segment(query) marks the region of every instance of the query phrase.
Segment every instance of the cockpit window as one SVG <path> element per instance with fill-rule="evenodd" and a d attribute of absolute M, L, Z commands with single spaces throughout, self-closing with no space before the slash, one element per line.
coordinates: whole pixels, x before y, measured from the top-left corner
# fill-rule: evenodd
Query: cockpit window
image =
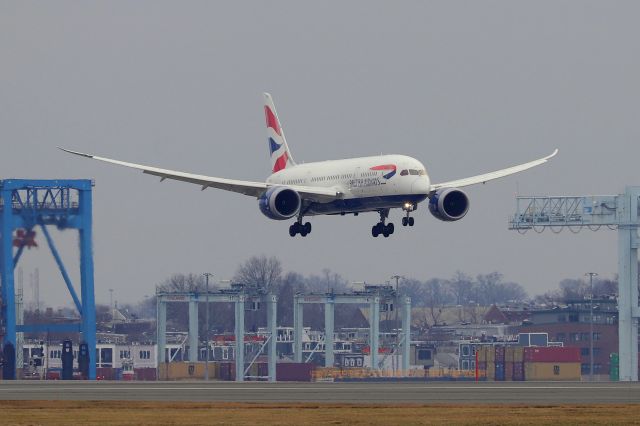
<path fill-rule="evenodd" d="M 421 176 L 426 175 L 426 170 L 422 169 L 418 171 L 418 174 Z"/>
<path fill-rule="evenodd" d="M 404 169 L 400 172 L 401 177 L 402 176 L 404 176 L 408 175 L 408 170 Z"/>
<path fill-rule="evenodd" d="M 418 175 L 418 170 L 412 169 L 409 170 L 410 175 Z"/>

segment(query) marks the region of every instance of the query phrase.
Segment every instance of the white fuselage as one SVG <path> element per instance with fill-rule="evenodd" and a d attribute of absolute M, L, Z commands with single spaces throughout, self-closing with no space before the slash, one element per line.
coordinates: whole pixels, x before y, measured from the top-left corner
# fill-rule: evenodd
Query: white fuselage
<path fill-rule="evenodd" d="M 328 214 L 351 213 L 401 207 L 408 203 L 413 206 L 427 198 L 430 191 L 430 179 L 423 164 L 412 157 L 402 155 L 383 155 L 377 156 L 317 162 L 302 164 L 287 168 L 271 175 L 266 182 L 270 184 L 330 188 L 343 194 L 343 198 L 327 203 L 311 203 L 306 214 Z"/>

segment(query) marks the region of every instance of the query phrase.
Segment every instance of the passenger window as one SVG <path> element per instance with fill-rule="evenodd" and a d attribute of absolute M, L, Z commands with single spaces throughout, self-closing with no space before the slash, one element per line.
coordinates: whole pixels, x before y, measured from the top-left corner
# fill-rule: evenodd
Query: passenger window
<path fill-rule="evenodd" d="M 401 176 L 405 176 L 408 175 L 408 171 L 405 169 L 401 171 L 400 174 Z"/>

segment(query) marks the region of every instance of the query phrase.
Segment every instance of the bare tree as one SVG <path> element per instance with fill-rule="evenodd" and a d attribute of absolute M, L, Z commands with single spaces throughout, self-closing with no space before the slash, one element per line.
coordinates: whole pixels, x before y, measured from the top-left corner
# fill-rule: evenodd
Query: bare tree
<path fill-rule="evenodd" d="M 590 293 L 589 285 L 585 281 L 581 279 L 563 279 L 559 284 L 560 289 L 562 298 L 566 301 L 569 300 L 579 300 L 584 299 L 586 295 Z"/>
<path fill-rule="evenodd" d="M 399 293 L 411 297 L 412 306 L 425 306 L 425 288 L 424 283 L 418 280 L 409 278 L 405 278 L 401 281 L 399 289 Z"/>
<path fill-rule="evenodd" d="M 450 291 L 455 299 L 455 303 L 458 305 L 463 305 L 467 303 L 470 297 L 473 284 L 473 279 L 469 276 L 458 270 L 454 274 L 452 278 L 449 282 Z"/>
<path fill-rule="evenodd" d="M 487 305 L 496 304 L 501 301 L 500 288 L 500 283 L 503 275 L 498 272 L 493 272 L 488 274 L 479 274 L 477 277 L 477 283 L 480 294 L 480 301 Z"/>
<path fill-rule="evenodd" d="M 526 291 L 520 284 L 512 282 L 507 282 L 499 285 L 500 293 L 501 297 L 500 298 L 502 302 L 510 301 L 521 302 L 525 301 L 528 296 Z"/>
<path fill-rule="evenodd" d="M 275 289 L 280 282 L 282 273 L 282 266 L 280 261 L 275 257 L 267 257 L 263 255 L 259 257 L 252 257 L 242 264 L 239 267 L 234 278 L 235 282 L 268 290 Z"/>
<path fill-rule="evenodd" d="M 173 275 L 158 286 L 158 290 L 168 292 L 189 292 L 204 291 L 204 279 L 202 275 L 190 273 L 188 274 L 183 274 L 179 273 Z"/>
<path fill-rule="evenodd" d="M 434 325 L 438 325 L 448 298 L 448 290 L 446 281 L 438 278 L 429 279 L 425 284 L 425 301 Z"/>

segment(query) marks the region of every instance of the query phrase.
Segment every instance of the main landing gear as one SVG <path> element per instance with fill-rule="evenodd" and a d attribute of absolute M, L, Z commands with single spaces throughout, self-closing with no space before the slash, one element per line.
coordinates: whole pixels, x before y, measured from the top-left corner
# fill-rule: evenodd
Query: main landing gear
<path fill-rule="evenodd" d="M 386 239 L 390 235 L 394 233 L 394 224 L 392 223 L 385 224 L 386 219 L 389 213 L 389 209 L 379 210 L 380 218 L 380 222 L 372 227 L 372 237 L 378 237 L 381 233 Z"/>
<path fill-rule="evenodd" d="M 289 230 L 289 234 L 291 237 L 295 237 L 298 233 L 299 234 L 303 237 L 304 237 L 310 233 L 312 229 L 311 224 L 310 222 L 306 222 L 303 226 L 302 222 L 302 218 L 298 218 L 300 219 L 290 226 Z"/>

